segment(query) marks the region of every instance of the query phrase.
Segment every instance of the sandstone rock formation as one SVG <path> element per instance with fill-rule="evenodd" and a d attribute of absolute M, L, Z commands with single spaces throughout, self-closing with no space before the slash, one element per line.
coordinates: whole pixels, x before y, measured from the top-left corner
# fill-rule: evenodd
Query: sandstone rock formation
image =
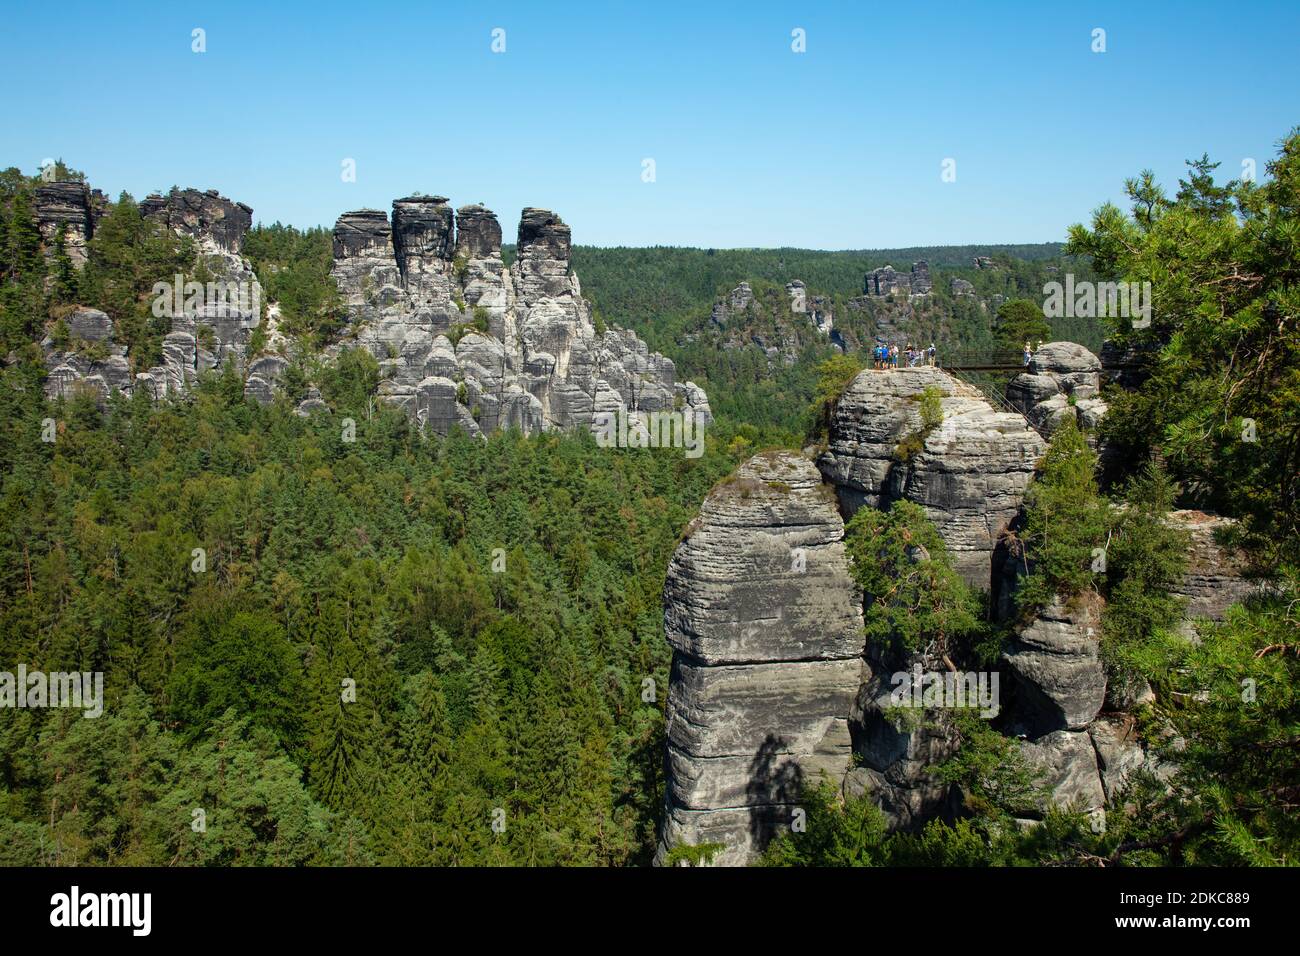
<path fill-rule="evenodd" d="M 831 422 L 828 448 L 817 462 L 822 472 L 837 488 L 846 517 L 864 505 L 884 509 L 894 500 L 905 499 L 922 505 L 943 536 L 958 569 L 969 582 L 983 589 L 990 589 L 991 559 L 999 535 L 1016 515 L 1045 443 L 1017 414 L 995 411 L 975 388 L 933 367 L 917 367 L 885 372 L 865 370 L 856 377 L 842 397 Z M 899 451 L 906 438 L 922 432 L 919 397 L 928 386 L 942 392 L 943 422 L 925 437 L 920 452 L 908 459 Z"/>
<path fill-rule="evenodd" d="M 807 316 L 817 331 L 825 335 L 830 335 L 834 326 L 833 314 L 831 310 L 829 301 L 825 296 L 809 295 L 806 285 L 802 280 L 794 280 L 785 286 L 790 302 L 790 310 L 793 314 Z"/>
<path fill-rule="evenodd" d="M 810 462 L 794 452 L 760 453 L 712 490 L 670 563 L 664 591 L 665 629 L 675 654 L 667 709 L 669 779 L 659 861 L 677 844 L 723 843 L 714 863 L 729 865 L 747 863 L 789 819 L 802 787 L 824 774 L 838 785 L 849 765 L 848 715 L 862 679 L 862 597 L 849 575 L 842 525 L 833 494 Z"/>
<path fill-rule="evenodd" d="M 1100 711 L 1106 698 L 1107 683 L 1105 668 L 1100 656 L 1100 602 L 1090 591 L 1069 606 L 1058 599 L 1044 609 L 1026 626 L 1019 631 L 1004 659 L 1015 679 L 1015 692 L 1018 696 L 1020 718 L 1033 736 L 1056 730 L 1082 730 L 1090 724 Z"/>
<path fill-rule="evenodd" d="M 350 314 L 347 344 L 364 347 L 378 358 L 383 374 L 380 394 L 440 435 L 458 425 L 473 435 L 511 426 L 532 434 L 550 428 L 590 427 L 597 412 L 680 411 L 708 424 L 712 419 L 706 396 L 693 382 L 678 383 L 673 362 L 648 348 L 633 332 L 612 328 L 599 335 L 570 263 L 571 229 L 556 214 L 537 208 L 524 209 L 519 226 L 515 260 L 507 270 L 501 255 L 501 229 L 494 214 L 481 206 L 464 206 L 455 214 L 443 196 L 413 196 L 394 201 L 392 222 L 378 209 L 345 213 L 335 226 L 333 273 Z"/>
<path fill-rule="evenodd" d="M 1081 428 L 1094 433 L 1106 414 L 1107 406 L 1100 394 L 1101 363 L 1097 356 L 1084 347 L 1073 342 L 1061 341 L 1045 343 L 1036 350 L 1027 371 L 1016 376 L 1008 385 L 1006 393 L 1008 402 L 1021 411 L 1043 433 L 1050 436 L 1066 417 L 1073 416 Z M 1095 443 L 1095 435 L 1089 439 Z"/>
<path fill-rule="evenodd" d="M 252 224 L 252 208 L 243 203 L 234 202 L 221 196 L 215 189 L 202 192 L 192 189 L 174 189 L 165 196 L 154 194 L 147 197 L 139 204 L 142 216 L 162 223 L 177 234 L 192 237 L 203 251 L 238 254 L 242 248 L 244 237 Z"/>
<path fill-rule="evenodd" d="M 95 221 L 92 204 L 92 194 L 86 183 L 77 181 L 56 181 L 43 183 L 35 189 L 33 209 L 47 254 L 52 254 L 58 239 L 62 234 L 64 250 L 75 267 L 83 267 L 87 258 L 87 245 L 93 237 Z"/>
<path fill-rule="evenodd" d="M 629 331 L 613 328 L 598 334 L 570 261 L 570 228 L 546 209 L 525 209 L 520 222 L 516 259 L 507 270 L 501 255 L 501 229 L 493 212 L 472 204 L 454 214 L 445 197 L 416 195 L 394 201 L 392 219 L 377 209 L 344 213 L 335 226 L 333 274 L 349 314 L 346 340 L 326 351 L 328 358 L 353 345 L 368 349 L 381 362 L 381 395 L 441 435 L 458 425 L 473 435 L 511 426 L 532 434 L 548 428 L 590 427 L 597 413 L 676 411 L 706 425 L 713 421 L 706 394 L 692 382 L 677 382 L 675 365 Z M 287 364 L 274 303 L 266 311 L 266 346 L 258 356 L 248 352 L 262 316 L 260 284 L 241 252 L 253 210 L 212 190 L 174 189 L 166 195 L 150 195 L 139 205 L 143 216 L 192 241 L 200 265 L 215 281 L 191 299 L 192 276 L 158 276 L 159 283 L 179 285 L 161 364 L 132 376 L 124 347 L 114 344 L 108 316 L 74 313 L 67 319 L 71 349 L 56 348 L 54 336 L 46 339 L 49 397 L 66 395 L 83 384 L 103 395 L 140 389 L 157 398 L 186 392 L 200 373 L 232 362 L 245 379 L 245 393 L 263 404 L 274 399 Z M 44 184 L 37 192 L 37 217 L 48 248 L 60 234 L 74 263 L 81 264 L 94 229 L 96 198 L 82 182 Z M 308 412 L 324 406 L 318 392 L 299 405 Z"/>
<path fill-rule="evenodd" d="M 881 297 L 893 294 L 920 295 L 929 293 L 932 288 L 932 281 L 927 260 L 920 260 L 912 264 L 910 273 L 899 273 L 890 265 L 873 270 L 864 276 L 864 294 Z"/>
<path fill-rule="evenodd" d="M 1235 520 L 1194 510 L 1182 510 L 1169 513 L 1169 522 L 1189 533 L 1188 566 L 1182 582 L 1175 591 L 1187 600 L 1186 614 L 1189 619 L 1221 620 L 1228 607 L 1261 592 L 1268 585 L 1245 576 L 1247 569 L 1241 554 L 1219 539 L 1236 525 Z"/>
<path fill-rule="evenodd" d="M 675 652 L 669 701 L 667 812 L 658 859 L 678 844 L 722 843 L 716 863 L 746 863 L 785 824 L 803 786 L 821 776 L 880 807 L 892 828 L 911 828 L 958 811 L 959 794 L 932 773 L 957 747 L 951 711 L 928 707 L 903 717 L 892 695 L 898 670 L 941 671 L 945 663 L 918 654 L 906 662 L 886 660 L 882 648 L 858 646 L 860 605 L 842 558 L 841 531 L 828 510 L 814 518 L 818 500 L 808 463 L 791 452 L 757 456 L 712 492 L 671 563 L 665 589 L 665 626 Z M 993 561 L 994 611 L 1008 618 L 1023 561 L 1018 538 L 1008 533 L 1044 444 L 1017 414 L 996 412 L 974 389 L 931 368 L 861 373 L 847 389 L 832 420 L 829 447 L 817 463 L 843 514 L 905 498 L 924 505 L 971 582 L 987 588 Z M 1113 687 L 1101 657 L 1101 598 L 1091 591 L 1068 602 L 1058 599 L 1019 626 L 1000 663 L 1001 683 L 996 727 L 1019 739 L 1022 756 L 1040 775 L 1043 798 L 1017 810 L 1022 826 L 1036 825 L 1051 804 L 1086 812 L 1102 827 L 1135 773 L 1170 774 L 1138 735 L 1134 711 L 1153 698 L 1150 687 Z M 1214 533 L 1229 523 L 1205 514 L 1182 512 L 1170 519 L 1192 531 L 1191 564 L 1182 589 L 1193 617 L 1215 617 L 1256 588 Z M 834 540 L 826 562 L 835 572 L 821 577 L 782 573 L 792 524 L 814 540 Z M 928 385 L 941 390 L 944 422 L 926 435 L 910 459 L 897 452 L 921 426 L 917 398 Z M 1065 377 L 1065 359 L 1043 367 Z"/>
<path fill-rule="evenodd" d="M 1003 658 L 1010 680 L 1009 731 L 1025 736 L 1024 755 L 1043 771 L 1051 802 L 1094 810 L 1113 807 L 1130 775 L 1139 769 L 1162 777 L 1173 769 L 1160 764 L 1137 733 L 1134 711 L 1156 698 L 1144 680 L 1127 687 L 1110 683 L 1100 655 L 1101 599 L 1091 591 L 1068 603 L 1056 599 L 1022 627 Z M 1195 620 L 1221 619 L 1228 606 L 1256 594 L 1265 584 L 1245 577 L 1241 557 L 1215 537 L 1232 527 L 1234 521 L 1197 511 L 1172 511 L 1169 521 L 1189 533 L 1188 568 L 1181 583 L 1172 590 L 1187 599 L 1184 633 L 1193 638 Z M 1011 613 L 1008 595 L 1015 587 L 1018 542 L 1012 542 L 999 612 L 1004 618 Z"/>
<path fill-rule="evenodd" d="M 163 339 L 163 363 L 132 375 L 125 346 L 114 342 L 110 317 L 96 310 L 77 308 L 64 320 L 71 340 L 67 349 L 57 348 L 51 336 L 43 341 L 49 373 L 45 386 L 49 398 L 65 396 L 85 387 L 105 399 L 111 391 L 129 394 L 138 388 L 155 398 L 186 392 L 201 371 L 222 367 L 229 359 L 242 374 L 248 370 L 248 346 L 260 319 L 261 288 L 248 261 L 240 255 L 244 237 L 251 224 L 251 208 L 208 191 L 174 189 L 166 196 L 152 195 L 139 204 L 142 215 L 193 241 L 198 259 L 214 281 L 200 286 L 191 274 L 178 276 L 158 276 L 158 281 L 173 290 L 163 295 L 172 328 Z M 88 240 L 93 236 L 94 196 L 83 183 L 52 183 L 38 188 L 43 233 L 66 223 L 65 246 L 74 232 Z M 271 389 L 262 379 L 252 379 L 247 392 L 260 400 L 270 401 Z"/>

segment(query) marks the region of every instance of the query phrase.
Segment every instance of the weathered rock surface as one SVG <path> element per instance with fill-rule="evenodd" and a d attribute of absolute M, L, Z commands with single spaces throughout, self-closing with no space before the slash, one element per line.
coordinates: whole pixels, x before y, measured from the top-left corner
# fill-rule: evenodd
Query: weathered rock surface
<path fill-rule="evenodd" d="M 976 389 L 931 366 L 884 371 L 865 370 L 857 376 L 841 398 L 831 423 L 828 449 L 817 462 L 822 472 L 837 488 L 841 506 L 848 516 L 864 505 L 883 509 L 902 498 L 922 505 L 952 552 L 955 566 L 972 585 L 990 588 L 991 559 L 998 537 L 1016 514 L 1046 443 L 1017 414 L 995 411 Z M 925 437 L 921 451 L 908 461 L 900 457 L 899 444 L 922 430 L 918 398 L 928 385 L 942 391 L 943 422 Z"/>
<path fill-rule="evenodd" d="M 140 203 L 141 216 L 161 222 L 178 234 L 190 236 L 206 251 L 238 254 L 242 248 L 244 237 L 252 223 L 252 208 L 243 203 L 234 202 L 221 196 L 216 190 L 174 189 L 165 196 L 152 194 Z"/>
<path fill-rule="evenodd" d="M 40 184 L 35 191 L 33 210 L 47 255 L 53 254 L 57 240 L 61 234 L 65 253 L 76 268 L 84 267 L 87 257 L 87 245 L 93 237 L 95 218 L 92 211 L 92 194 L 86 183 L 75 181 L 54 181 Z"/>
<path fill-rule="evenodd" d="M 1088 731 L 1057 730 L 1036 740 L 1022 742 L 1022 752 L 1030 764 L 1042 774 L 1041 782 L 1052 804 L 1081 811 L 1092 811 L 1104 809 L 1106 802 L 1096 751 Z M 1044 811 L 1046 806 L 1026 809 Z"/>
<path fill-rule="evenodd" d="M 1089 726 L 1088 731 L 1096 754 L 1099 777 L 1107 804 L 1114 805 L 1131 775 L 1138 770 L 1154 770 L 1154 762 L 1148 755 L 1137 735 L 1136 720 L 1133 715 L 1127 713 L 1100 717 Z"/>
<path fill-rule="evenodd" d="M 1228 607 L 1259 593 L 1267 586 L 1262 582 L 1245 577 L 1247 568 L 1243 555 L 1230 546 L 1219 541 L 1218 537 L 1231 530 L 1237 522 L 1233 519 L 1193 510 L 1172 511 L 1168 517 L 1169 522 L 1189 534 L 1188 566 L 1182 582 L 1173 590 L 1187 599 L 1186 614 L 1188 618 L 1221 620 Z"/>
<path fill-rule="evenodd" d="M 515 260 L 507 270 L 501 255 L 501 228 L 494 214 L 480 205 L 464 206 L 455 214 L 443 196 L 413 196 L 394 202 L 392 224 L 381 210 L 346 212 L 335 225 L 333 274 L 349 311 L 350 343 L 367 349 L 379 359 L 384 378 L 380 394 L 440 435 L 456 425 L 476 434 L 514 426 L 532 434 L 548 428 L 590 428 L 595 414 L 680 410 L 707 424 L 712 418 L 704 392 L 692 383 L 677 383 L 674 363 L 649 349 L 635 334 L 614 327 L 598 335 L 570 262 L 571 230 L 556 214 L 539 208 L 524 209 L 519 228 Z"/>
<path fill-rule="evenodd" d="M 1080 427 L 1094 433 L 1106 414 L 1107 406 L 1100 396 L 1102 362 L 1085 347 L 1072 342 L 1061 341 L 1045 343 L 1034 353 L 1028 370 L 1018 375 L 1008 384 L 1006 393 L 1008 402 L 1018 409 L 1044 434 L 1050 436 L 1067 417 L 1073 417 Z M 1095 443 L 1095 435 L 1089 435 L 1089 441 Z"/>
<path fill-rule="evenodd" d="M 1058 729 L 1081 730 L 1097 716 L 1105 700 L 1107 684 L 1106 672 L 1100 657 L 1100 602 L 1090 592 L 1068 607 L 1058 599 L 1041 611 L 1029 625 L 1020 630 L 1004 659 L 1015 679 L 1017 713 L 1035 735 Z"/>
<path fill-rule="evenodd" d="M 893 294 L 918 295 L 930 293 L 932 286 L 932 281 L 927 260 L 921 260 L 913 263 L 909 273 L 899 273 L 890 265 L 873 270 L 864 276 L 864 293 L 869 296 L 881 297 Z"/>
<path fill-rule="evenodd" d="M 831 492 L 811 463 L 794 452 L 756 455 L 710 493 L 670 563 L 665 586 L 665 630 L 675 656 L 667 710 L 669 781 L 659 860 L 676 844 L 724 843 L 715 863 L 730 865 L 747 863 L 788 819 L 802 786 L 825 774 L 838 785 L 850 757 L 849 713 L 862 678 L 862 598 L 849 574 L 842 523 Z"/>

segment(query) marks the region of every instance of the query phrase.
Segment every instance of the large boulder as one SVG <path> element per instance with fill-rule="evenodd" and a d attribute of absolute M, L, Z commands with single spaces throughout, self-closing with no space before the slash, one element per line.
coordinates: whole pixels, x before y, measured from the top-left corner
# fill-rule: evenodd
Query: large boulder
<path fill-rule="evenodd" d="M 1107 405 L 1100 395 L 1102 363 L 1099 358 L 1081 344 L 1065 341 L 1043 343 L 1034 353 L 1028 369 L 1011 380 L 1006 389 L 1008 403 L 1022 412 L 1041 433 L 1050 437 L 1065 420 L 1072 419 L 1087 432 L 1095 432 L 1107 412 Z M 1089 441 L 1095 444 L 1095 435 L 1090 434 Z"/>

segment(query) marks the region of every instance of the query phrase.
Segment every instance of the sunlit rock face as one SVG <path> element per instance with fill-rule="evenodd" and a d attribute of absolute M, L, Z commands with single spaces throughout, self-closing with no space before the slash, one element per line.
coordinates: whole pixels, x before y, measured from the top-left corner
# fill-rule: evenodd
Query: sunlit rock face
<path fill-rule="evenodd" d="M 931 366 L 883 371 L 865 370 L 855 378 L 838 403 L 831 425 L 827 450 L 817 461 L 823 475 L 836 487 L 846 518 L 863 506 L 885 509 L 895 500 L 904 499 L 921 505 L 941 533 L 960 573 L 973 585 L 988 590 L 992 573 L 991 559 L 999 537 L 1017 514 L 1046 442 L 1019 415 L 994 409 L 975 388 Z M 922 432 L 919 398 L 928 386 L 940 391 L 943 421 L 925 436 L 918 452 L 908 456 L 906 439 Z"/>
<path fill-rule="evenodd" d="M 76 269 L 84 266 L 87 258 L 87 246 L 93 236 L 95 220 L 91 190 L 85 183 L 76 181 L 57 181 L 43 183 L 35 189 L 33 210 L 47 253 L 52 255 L 60 238 L 65 252 Z"/>
<path fill-rule="evenodd" d="M 790 819 L 803 787 L 823 777 L 838 785 L 850 763 L 849 713 L 862 677 L 862 597 L 850 575 L 843 540 L 844 528 L 832 492 L 809 461 L 793 451 L 756 455 L 711 492 L 670 563 L 664 591 L 664 628 L 675 653 L 667 706 L 669 779 L 659 861 L 677 844 L 722 843 L 714 863 L 739 866 L 752 860 Z"/>
<path fill-rule="evenodd" d="M 349 312 L 347 345 L 366 348 L 379 360 L 382 372 L 381 396 L 405 409 L 425 427 L 442 435 L 457 425 L 476 435 L 511 426 L 532 434 L 547 429 L 589 428 L 599 412 L 679 411 L 707 424 L 711 419 L 707 397 L 694 383 L 677 383 L 674 363 L 650 349 L 632 332 L 614 328 L 598 334 L 571 263 L 571 228 L 549 210 L 526 208 L 518 228 L 515 260 L 507 270 L 501 254 L 502 230 L 495 214 L 478 204 L 452 211 L 444 196 L 412 196 L 394 202 L 391 222 L 381 210 L 360 210 L 342 215 L 335 226 L 333 275 Z"/>
<path fill-rule="evenodd" d="M 1073 418 L 1079 426 L 1087 432 L 1090 443 L 1096 444 L 1096 432 L 1107 411 L 1107 403 L 1100 397 L 1102 366 L 1100 359 L 1085 347 L 1072 342 L 1046 342 L 1034 352 L 1027 370 L 1011 380 L 1006 389 L 1007 401 L 1020 410 L 1041 433 L 1050 437 L 1067 418 Z"/>
<path fill-rule="evenodd" d="M 142 370 L 115 337 L 111 318 L 98 310 L 78 307 L 62 319 L 69 342 L 56 348 L 53 335 L 42 341 L 50 374 L 45 385 L 49 398 L 66 397 L 85 389 L 102 399 L 113 393 L 130 394 L 138 389 L 155 398 L 185 394 L 201 373 L 231 364 L 239 374 L 249 377 L 253 333 L 261 320 L 261 288 L 250 264 L 242 255 L 243 242 L 252 220 L 252 208 L 221 196 L 215 190 L 173 189 L 166 195 L 150 195 L 138 205 L 142 217 L 190 243 L 205 282 L 189 273 L 156 277 L 154 313 L 170 321 L 170 331 L 162 338 L 161 363 Z M 102 197 L 82 183 L 51 183 L 37 189 L 38 218 L 47 243 L 61 230 L 64 247 L 76 267 L 86 262 L 87 247 L 104 207 Z M 274 382 L 261 377 L 249 378 L 245 392 L 261 402 L 273 398 Z"/>

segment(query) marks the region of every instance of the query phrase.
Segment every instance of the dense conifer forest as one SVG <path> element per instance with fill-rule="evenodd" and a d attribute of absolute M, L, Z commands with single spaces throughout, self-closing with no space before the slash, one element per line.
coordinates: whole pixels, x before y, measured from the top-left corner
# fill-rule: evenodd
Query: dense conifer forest
<path fill-rule="evenodd" d="M 1058 431 L 1027 504 L 1022 536 L 1036 563 L 1018 599 L 1025 614 L 1048 594 L 1093 595 L 1106 603 L 1105 663 L 1112 681 L 1144 681 L 1178 705 L 1145 710 L 1143 728 L 1180 770 L 1170 778 L 1136 777 L 1126 798 L 1133 809 L 1099 834 L 1085 816 L 1061 811 L 1026 833 L 1013 820 L 1039 785 L 1006 738 L 977 720 L 962 728 L 962 749 L 934 771 L 963 789 L 960 818 L 892 837 L 872 804 L 814 792 L 807 839 L 778 838 L 764 857 L 769 864 L 1295 864 L 1300 831 L 1300 622 L 1296 594 L 1300 539 L 1300 136 L 1290 136 L 1260 183 L 1219 182 L 1208 159 L 1168 192 L 1145 173 L 1129 182 L 1130 209 L 1105 205 L 1062 246 L 964 247 L 869 252 L 575 248 L 574 266 L 601 322 L 634 328 L 708 390 L 718 416 L 698 460 L 671 449 L 603 449 L 584 434 L 423 435 L 403 413 L 374 400 L 379 365 L 360 349 L 323 363 L 317 349 L 337 341 L 345 317 L 329 276 L 329 232 L 266 225 L 250 231 L 246 248 L 295 348 L 283 395 L 267 407 L 249 400 L 234 369 L 213 371 L 184 398 L 45 399 L 41 338 L 66 336 L 70 305 L 102 308 L 121 327 L 135 369 L 154 363 L 165 329 L 148 309 L 155 277 L 194 267 L 194 249 L 144 219 L 128 194 L 110 203 L 80 272 L 42 239 L 30 208 L 37 179 L 10 168 L 0 178 L 0 658 L 52 671 L 103 671 L 112 708 L 93 721 L 72 710 L 6 709 L 0 717 L 0 864 L 297 865 L 647 865 L 663 805 L 664 713 L 670 651 L 663 638 L 661 596 L 668 558 L 710 488 L 756 449 L 822 441 L 827 410 L 864 359 L 812 339 L 775 373 L 757 348 L 722 349 L 708 323 L 713 302 L 741 279 L 774 296 L 792 278 L 828 297 L 848 328 L 866 269 L 919 259 L 973 283 L 978 297 L 959 302 L 939 284 L 931 310 L 946 347 L 995 347 L 1000 328 L 981 297 L 1033 295 L 1062 264 L 1098 277 L 1155 283 L 1154 322 L 1052 327 L 1051 334 L 1098 348 L 1102 333 L 1149 358 L 1149 375 L 1132 389 L 1108 388 L 1107 463 L 1075 428 Z M 958 581 L 925 515 L 901 505 L 862 514 L 848 528 L 859 584 L 881 593 L 907 543 L 923 540 L 935 561 L 923 588 L 871 607 L 866 639 L 890 644 L 918 624 L 949 637 L 958 662 L 992 661 L 1008 635 L 989 623 L 988 598 Z M 1188 641 L 1176 636 L 1181 608 L 1169 595 L 1184 545 L 1160 520 L 1173 507 L 1202 507 L 1241 519 L 1239 541 L 1271 588 Z M 305 419 L 292 413 L 308 382 L 318 382 L 330 413 Z M 1111 572 L 1099 580 L 1088 568 L 1097 536 L 1117 541 Z M 993 256 L 1002 269 L 975 270 L 972 257 Z"/>

